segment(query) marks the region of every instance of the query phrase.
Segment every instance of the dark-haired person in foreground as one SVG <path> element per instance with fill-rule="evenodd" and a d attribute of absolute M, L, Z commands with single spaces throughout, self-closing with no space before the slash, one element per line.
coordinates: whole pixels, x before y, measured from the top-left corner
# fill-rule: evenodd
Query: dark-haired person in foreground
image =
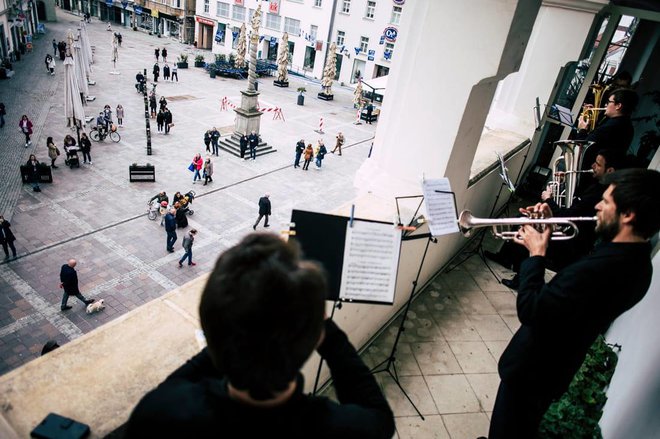
<path fill-rule="evenodd" d="M 221 255 L 203 291 L 199 310 L 201 323 L 208 345 L 142 399 L 134 410 L 126 426 L 126 438 L 161 437 L 189 437 L 376 438 L 390 438 L 394 433 L 393 414 L 377 383 L 357 354 L 344 332 L 331 320 L 325 319 L 326 278 L 318 265 L 300 259 L 298 247 L 272 234 L 251 234 Z M 303 378 L 299 370 L 316 348 L 330 368 L 338 401 L 303 393 Z"/>
<path fill-rule="evenodd" d="M 603 181 L 609 185 L 596 207 L 597 219 L 596 231 L 603 240 L 591 253 L 558 273 L 549 283 L 544 283 L 545 258 L 550 236 L 550 228 L 541 233 L 529 226 L 522 227 L 516 242 L 528 248 L 530 257 L 522 263 L 517 301 L 517 311 L 521 325 L 500 358 L 498 367 L 501 380 L 491 419 L 489 439 L 527 439 L 536 437 L 540 421 L 551 403 L 565 392 L 582 363 L 588 350 L 599 334 L 604 333 L 615 319 L 639 302 L 647 292 L 652 278 L 651 245 L 649 241 L 660 229 L 660 172 L 643 169 L 627 169 L 608 174 Z M 553 214 L 545 203 L 530 208 L 549 217 Z"/>

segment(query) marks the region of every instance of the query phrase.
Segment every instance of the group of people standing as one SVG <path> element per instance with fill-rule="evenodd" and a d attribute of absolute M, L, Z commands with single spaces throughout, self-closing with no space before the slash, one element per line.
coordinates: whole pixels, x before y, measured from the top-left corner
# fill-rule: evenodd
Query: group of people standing
<path fill-rule="evenodd" d="M 157 82 L 161 72 L 161 68 L 159 64 L 160 57 L 164 64 L 162 70 L 164 80 L 178 81 L 178 67 L 176 63 L 173 63 L 171 68 L 167 61 L 167 57 L 168 53 L 166 48 L 160 49 L 156 48 L 154 52 L 156 61 L 153 67 L 152 71 L 154 79 L 154 82 Z"/>
<path fill-rule="evenodd" d="M 158 102 L 157 97 L 154 90 L 150 94 L 149 99 L 150 113 L 151 117 L 156 119 L 158 132 L 163 132 L 167 135 L 170 131 L 171 127 L 173 127 L 173 119 L 172 114 L 168 107 L 166 98 L 163 95 Z"/>
<path fill-rule="evenodd" d="M 315 164 L 317 171 L 321 169 L 324 158 L 328 151 L 324 144 L 323 140 L 319 139 L 315 150 L 310 143 L 305 146 L 305 139 L 301 139 L 296 145 L 295 151 L 294 168 L 300 167 L 300 160 L 303 159 L 302 169 L 307 171 L 313 158 L 316 158 Z M 339 146 L 339 151 L 341 151 L 341 146 Z M 343 134 L 342 136 L 342 144 L 343 142 Z M 332 153 L 334 153 L 333 149 Z"/>
<path fill-rule="evenodd" d="M 188 168 L 193 174 L 193 179 L 192 183 L 195 184 L 197 180 L 201 180 L 204 179 L 204 184 L 202 185 L 206 185 L 210 182 L 214 182 L 212 178 L 214 171 L 214 167 L 210 157 L 208 157 L 204 160 L 198 152 L 193 158 L 191 163 Z"/>
<path fill-rule="evenodd" d="M 251 159 L 256 161 L 256 154 L 257 148 L 261 140 L 260 136 L 253 129 L 250 134 L 244 133 L 241 137 L 239 141 L 240 145 L 240 157 L 246 160 Z M 245 157 L 245 153 L 249 151 L 250 157 Z"/>
<path fill-rule="evenodd" d="M 213 155 L 218 156 L 219 154 L 219 140 L 222 134 L 214 126 L 211 130 L 207 130 L 204 134 L 204 143 L 206 148 L 206 152 L 212 153 Z"/>

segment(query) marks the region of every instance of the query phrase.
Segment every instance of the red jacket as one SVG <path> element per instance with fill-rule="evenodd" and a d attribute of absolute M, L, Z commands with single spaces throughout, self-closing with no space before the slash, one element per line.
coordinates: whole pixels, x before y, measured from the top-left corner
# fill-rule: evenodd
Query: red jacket
<path fill-rule="evenodd" d="M 31 134 L 33 133 L 32 129 L 33 125 L 31 121 L 29 119 L 25 122 L 27 122 L 27 134 Z M 22 118 L 19 122 L 19 126 L 23 132 L 23 120 Z"/>
<path fill-rule="evenodd" d="M 195 165 L 195 169 L 200 170 L 202 169 L 203 165 L 203 160 L 200 155 L 198 160 L 193 159 L 193 164 Z"/>

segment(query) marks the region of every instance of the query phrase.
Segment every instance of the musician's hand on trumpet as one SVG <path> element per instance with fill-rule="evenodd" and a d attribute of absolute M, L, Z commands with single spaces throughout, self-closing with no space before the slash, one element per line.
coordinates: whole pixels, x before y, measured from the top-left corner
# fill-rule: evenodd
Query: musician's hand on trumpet
<path fill-rule="evenodd" d="M 543 231 L 539 232 L 533 225 L 523 225 L 513 239 L 518 244 L 522 245 L 528 249 L 530 257 L 537 256 L 545 256 L 548 247 L 552 232 L 552 227 L 545 227 Z"/>
<path fill-rule="evenodd" d="M 590 125 L 589 117 L 587 115 L 591 112 L 587 111 L 590 110 L 594 108 L 595 107 L 591 104 L 587 104 L 583 105 L 583 110 L 579 118 L 578 119 L 578 130 L 585 130 L 589 129 Z"/>

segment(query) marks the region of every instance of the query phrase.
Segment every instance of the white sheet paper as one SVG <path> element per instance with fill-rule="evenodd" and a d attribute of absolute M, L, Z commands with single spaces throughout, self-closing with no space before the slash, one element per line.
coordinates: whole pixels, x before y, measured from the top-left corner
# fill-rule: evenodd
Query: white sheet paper
<path fill-rule="evenodd" d="M 439 179 L 427 179 L 423 181 L 422 186 L 427 215 L 430 231 L 433 236 L 439 236 L 459 232 L 456 209 L 454 201 L 453 194 L 437 192 L 436 191 L 452 192 L 448 178 L 441 178 Z"/>
<path fill-rule="evenodd" d="M 400 248 L 401 233 L 390 224 L 385 224 L 354 220 L 352 228 L 348 222 L 339 297 L 344 300 L 393 303 Z"/>

